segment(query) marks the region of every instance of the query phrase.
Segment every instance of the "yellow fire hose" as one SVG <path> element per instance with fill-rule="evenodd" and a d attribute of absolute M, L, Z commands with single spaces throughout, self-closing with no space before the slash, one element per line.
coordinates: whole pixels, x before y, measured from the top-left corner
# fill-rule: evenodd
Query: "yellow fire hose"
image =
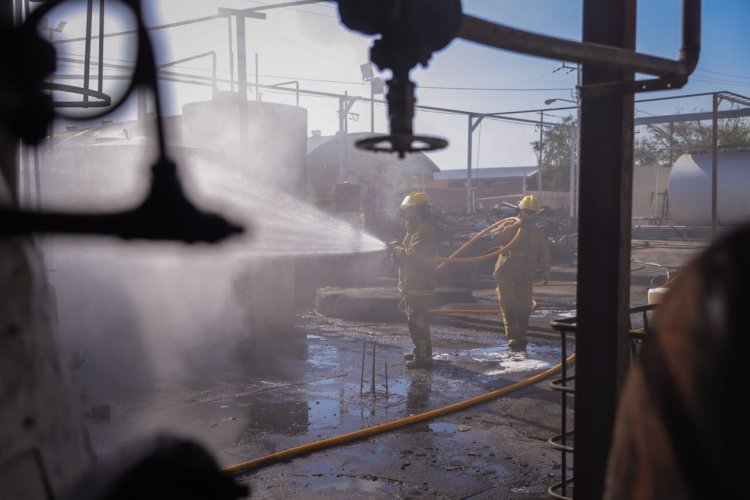
<path fill-rule="evenodd" d="M 439 408 L 352 432 L 304 444 L 226 467 L 223 472 L 233 474 L 255 470 L 274 463 L 358 440 L 450 414 L 484 403 L 537 383 L 551 376 L 561 370 L 562 364 L 558 364 L 550 369 L 504 388 L 498 389 L 473 398 Z M 520 229 L 509 243 L 496 251 L 479 257 L 459 258 L 459 255 L 485 234 L 495 228 L 520 220 L 515 217 L 509 217 L 487 227 L 468 241 L 447 258 L 442 258 L 437 270 L 449 263 L 471 263 L 483 261 L 496 257 L 513 246 L 521 233 Z M 431 309 L 431 312 L 473 314 L 497 314 L 499 310 L 483 309 Z M 575 360 L 575 353 L 567 357 L 568 364 Z M 402 308 L 403 298 L 398 309 Z"/>
<path fill-rule="evenodd" d="M 232 465 L 223 469 L 223 473 L 234 474 L 255 470 L 274 463 L 358 440 L 443 416 L 453 413 L 484 403 L 537 383 L 561 370 L 562 364 L 559 364 L 543 372 L 509 386 L 480 395 L 473 398 L 439 408 L 352 432 L 304 444 L 247 461 Z M 576 358 L 574 353 L 567 358 L 567 363 L 571 363 Z"/>
<path fill-rule="evenodd" d="M 475 263 L 497 257 L 503 252 L 509 250 L 518 240 L 521 233 L 521 227 L 516 233 L 512 240 L 506 245 L 500 248 L 496 251 L 482 256 L 463 258 L 457 257 L 462 253 L 473 245 L 477 241 L 488 232 L 494 229 L 511 223 L 515 223 L 521 220 L 516 217 L 508 217 L 489 226 L 470 239 L 455 251 L 448 257 L 439 257 L 440 263 L 436 268 L 439 270 L 449 263 Z M 454 310 L 446 309 L 430 309 L 430 313 L 451 314 L 498 314 L 500 309 L 488 310 L 475 310 L 481 312 L 474 312 L 468 313 L 463 310 L 458 309 Z M 398 310 L 405 314 L 405 298 L 402 298 L 397 307 Z"/>
<path fill-rule="evenodd" d="M 447 258 L 440 258 L 441 262 L 436 269 L 441 270 L 447 263 L 472 263 L 484 261 L 498 256 L 503 252 L 509 250 L 517 241 L 521 232 L 520 227 L 512 240 L 506 245 L 500 248 L 496 251 L 482 256 L 465 258 L 459 258 L 458 256 L 475 243 L 480 238 L 490 231 L 501 226 L 507 225 L 509 223 L 515 223 L 521 221 L 516 217 L 508 217 L 493 224 L 484 229 L 477 234 L 460 247 Z"/>

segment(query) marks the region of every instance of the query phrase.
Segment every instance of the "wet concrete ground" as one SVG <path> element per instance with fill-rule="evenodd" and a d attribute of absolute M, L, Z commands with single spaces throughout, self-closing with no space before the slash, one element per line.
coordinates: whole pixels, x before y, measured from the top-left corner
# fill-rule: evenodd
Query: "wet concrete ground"
<path fill-rule="evenodd" d="M 167 382 L 149 390 L 139 388 L 113 402 L 110 422 L 90 423 L 92 442 L 98 453 L 107 454 L 141 434 L 165 429 L 195 438 L 207 445 L 225 466 L 315 440 L 345 433 L 446 405 L 505 386 L 559 362 L 556 342 L 533 338 L 526 358 L 510 355 L 499 335 L 444 326 L 435 328 L 435 365 L 432 371 L 411 371 L 404 368 L 402 356 L 410 345 L 405 325 L 366 325 L 327 319 L 309 313 L 303 319 L 304 338 L 284 340 L 278 348 L 247 344 L 236 352 L 247 363 L 231 364 L 211 377 Z M 448 417 L 310 455 L 240 476 L 251 485 L 254 497 L 335 498 L 483 498 L 538 498 L 559 472 L 558 457 L 544 442 L 556 432 L 560 417 L 559 396 L 541 384 L 487 404 Z M 376 343 L 375 394 L 372 390 L 372 342 Z M 363 342 L 367 345 L 363 390 L 360 394 Z M 388 367 L 388 393 L 385 386 L 385 363 Z"/>
<path fill-rule="evenodd" d="M 433 328 L 434 370 L 406 370 L 401 355 L 411 347 L 405 324 L 367 323 L 330 319 L 310 311 L 300 314 L 298 331 L 290 335 L 277 332 L 250 335 L 233 346 L 230 356 L 217 365 L 196 355 L 193 376 L 133 387 L 106 400 L 89 404 L 108 403 L 112 410 L 109 422 L 90 422 L 91 441 L 97 453 L 107 455 L 139 435 L 163 430 L 193 437 L 209 447 L 223 467 L 280 450 L 433 409 L 512 384 L 559 362 L 559 341 L 547 332 L 550 318 L 574 314 L 575 284 L 559 279 L 534 291 L 539 307 L 532 318 L 532 328 L 541 334 L 532 338 L 525 358 L 509 354 L 495 317 L 466 317 L 437 320 Z M 237 476 L 252 487 L 252 498 L 547 498 L 544 491 L 560 477 L 560 454 L 547 446 L 547 439 L 560 431 L 560 396 L 544 382 L 463 412 L 277 464 Z M 663 253 L 671 266 L 683 265 L 690 248 L 678 260 L 676 249 L 659 250 L 643 257 L 655 260 Z M 632 305 L 645 304 L 647 285 L 640 283 L 632 286 Z M 495 305 L 493 289 L 475 290 L 474 296 L 488 307 Z M 372 393 L 372 343 L 376 344 L 375 389 Z M 567 270 L 558 268 L 552 278 L 565 278 Z M 363 381 L 361 377 L 363 343 L 366 347 Z M 386 363 L 389 383 L 386 392 Z"/>

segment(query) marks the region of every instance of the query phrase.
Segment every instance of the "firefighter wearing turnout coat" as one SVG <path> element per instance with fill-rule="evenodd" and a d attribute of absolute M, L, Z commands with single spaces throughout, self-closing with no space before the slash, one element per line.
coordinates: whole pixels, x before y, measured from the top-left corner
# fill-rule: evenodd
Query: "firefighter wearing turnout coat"
<path fill-rule="evenodd" d="M 413 351 L 405 355 L 406 367 L 411 368 L 430 368 L 432 363 L 432 352 L 429 321 L 429 309 L 436 290 L 437 258 L 437 234 L 430 215 L 430 200 L 424 192 L 415 191 L 406 196 L 400 206 L 405 221 L 406 235 L 401 245 L 393 247 L 393 256 L 399 267 L 399 288 L 404 298 L 409 331 L 414 347 Z"/>
<path fill-rule="evenodd" d="M 533 304 L 532 293 L 537 270 L 541 269 L 542 278 L 545 282 L 549 279 L 550 269 L 550 252 L 548 242 L 544 235 L 535 225 L 536 214 L 539 209 L 538 203 L 533 195 L 526 195 L 519 204 L 519 216 L 517 221 L 503 225 L 490 233 L 494 242 L 502 247 L 508 245 L 508 249 L 499 254 L 493 275 L 497 281 L 497 294 L 503 323 L 510 351 L 526 351 L 527 342 L 526 333 Z"/>

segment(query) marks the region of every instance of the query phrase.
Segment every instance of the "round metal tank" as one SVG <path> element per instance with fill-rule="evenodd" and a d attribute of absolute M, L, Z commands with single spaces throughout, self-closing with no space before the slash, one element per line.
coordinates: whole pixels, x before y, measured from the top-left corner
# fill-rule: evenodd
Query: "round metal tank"
<path fill-rule="evenodd" d="M 236 93 L 225 92 L 217 94 L 212 101 L 186 104 L 183 108 L 183 143 L 216 152 L 221 160 L 238 166 L 243 173 L 265 187 L 277 189 L 300 199 L 304 199 L 306 187 L 307 125 L 307 112 L 305 108 L 275 103 L 245 102 L 244 108 L 246 128 L 242 126 L 243 104 Z"/>
<path fill-rule="evenodd" d="M 670 211 L 676 225 L 705 226 L 711 225 L 711 204 L 712 154 L 705 154 L 687 154 L 680 156 L 674 164 L 669 179 L 669 195 Z M 747 192 L 750 185 L 750 152 L 722 152 L 718 156 L 717 201 L 718 224 L 723 225 L 736 225 L 750 220 L 750 197 Z"/>

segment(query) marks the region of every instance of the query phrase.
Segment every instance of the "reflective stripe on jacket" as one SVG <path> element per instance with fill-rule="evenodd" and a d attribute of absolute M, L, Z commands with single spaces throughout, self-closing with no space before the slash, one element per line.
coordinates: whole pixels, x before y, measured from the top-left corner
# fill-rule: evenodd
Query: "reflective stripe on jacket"
<path fill-rule="evenodd" d="M 395 247 L 394 252 L 399 264 L 399 288 L 402 292 L 417 295 L 434 295 L 436 287 L 437 261 L 437 236 L 435 228 L 430 220 L 423 220 L 413 232 L 407 233 L 401 246 Z"/>
<path fill-rule="evenodd" d="M 491 233 L 494 242 L 499 245 L 507 245 L 515 236 L 518 231 L 522 229 L 520 236 L 510 249 L 504 252 L 499 256 L 495 266 L 493 276 L 497 279 L 533 281 L 538 268 L 542 269 L 542 275 L 547 278 L 550 272 L 550 253 L 548 241 L 543 233 L 532 222 L 527 224 L 515 223 L 496 230 Z"/>

